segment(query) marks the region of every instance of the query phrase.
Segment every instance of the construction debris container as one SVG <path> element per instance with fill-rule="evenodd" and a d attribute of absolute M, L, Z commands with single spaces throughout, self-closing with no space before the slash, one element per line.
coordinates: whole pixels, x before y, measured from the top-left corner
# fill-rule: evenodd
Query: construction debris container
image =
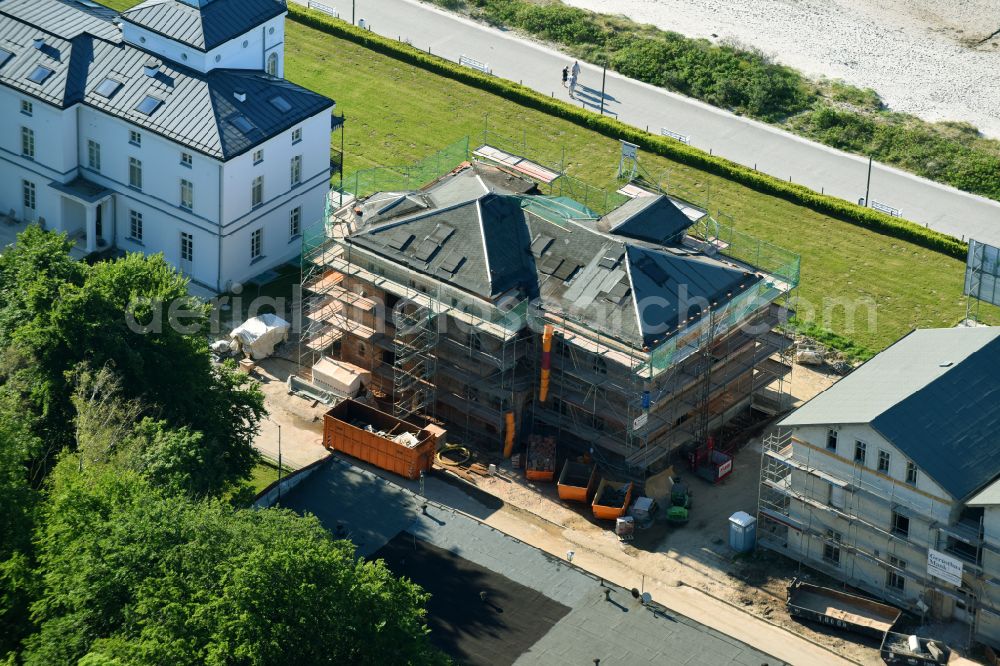
<path fill-rule="evenodd" d="M 550 436 L 544 437 L 536 435 L 531 435 L 528 444 L 526 459 L 525 477 L 529 480 L 549 482 L 555 480 L 556 456 L 556 443 L 555 438 Z"/>
<path fill-rule="evenodd" d="M 746 553 L 754 550 L 756 537 L 756 518 L 743 511 L 738 511 L 731 516 L 729 520 L 729 544 L 732 549 L 739 553 Z"/>
<path fill-rule="evenodd" d="M 418 479 L 421 471 L 427 471 L 431 469 L 436 448 L 437 437 L 430 431 L 353 400 L 345 400 L 328 411 L 324 417 L 324 445 L 327 449 L 339 451 L 410 479 Z"/>
<path fill-rule="evenodd" d="M 558 494 L 560 498 L 567 501 L 582 502 L 590 502 L 597 484 L 597 473 L 596 466 L 567 460 L 560 474 L 557 484 Z"/>
<path fill-rule="evenodd" d="M 871 599 L 841 591 L 805 583 L 794 578 L 788 589 L 786 607 L 792 618 L 808 620 L 843 629 L 875 638 L 883 638 L 886 632 L 891 630 L 903 613 L 897 608 Z"/>
<path fill-rule="evenodd" d="M 951 649 L 942 642 L 895 632 L 887 631 L 883 640 L 880 651 L 881 656 L 884 662 L 891 665 L 939 666 L 949 663 L 951 655 Z"/>
<path fill-rule="evenodd" d="M 630 503 L 633 487 L 632 482 L 618 482 L 602 479 L 597 488 L 592 505 L 593 516 L 600 520 L 614 520 L 624 515 Z"/>

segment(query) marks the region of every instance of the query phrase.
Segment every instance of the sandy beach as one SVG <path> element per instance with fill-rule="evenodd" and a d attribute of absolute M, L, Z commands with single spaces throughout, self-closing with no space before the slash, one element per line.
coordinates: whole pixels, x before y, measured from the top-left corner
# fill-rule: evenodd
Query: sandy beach
<path fill-rule="evenodd" d="M 989 136 L 1000 138 L 1000 85 L 996 84 L 1000 63 L 1000 0 L 563 0 L 568 4 L 600 12 L 624 14 L 633 20 L 716 42 L 728 39 L 755 46 L 782 62 L 813 76 L 836 77 L 852 84 L 875 89 L 892 109 L 914 114 L 929 120 L 959 120 L 973 123 Z"/>

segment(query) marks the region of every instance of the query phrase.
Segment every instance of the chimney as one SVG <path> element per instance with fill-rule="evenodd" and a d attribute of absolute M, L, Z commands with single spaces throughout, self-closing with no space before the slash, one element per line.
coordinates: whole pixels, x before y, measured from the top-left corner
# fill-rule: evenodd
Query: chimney
<path fill-rule="evenodd" d="M 34 48 L 38 50 L 42 50 L 45 46 L 45 42 L 44 38 L 34 38 L 33 42 Z"/>
<path fill-rule="evenodd" d="M 241 103 L 246 101 L 247 96 L 245 92 L 241 91 L 235 91 L 234 94 L 235 99 Z"/>
<path fill-rule="evenodd" d="M 161 63 L 158 59 L 154 58 L 149 58 L 146 62 L 144 66 L 144 71 L 146 76 L 151 78 L 155 78 L 159 72 L 160 67 Z"/>

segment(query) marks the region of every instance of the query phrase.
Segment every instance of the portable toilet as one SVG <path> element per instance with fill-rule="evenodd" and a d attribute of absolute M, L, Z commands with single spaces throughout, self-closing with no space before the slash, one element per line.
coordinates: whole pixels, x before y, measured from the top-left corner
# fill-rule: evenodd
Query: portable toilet
<path fill-rule="evenodd" d="M 740 553 L 744 553 L 753 551 L 755 547 L 756 533 L 756 518 L 743 511 L 738 511 L 731 516 L 729 520 L 729 544 L 732 549 Z"/>

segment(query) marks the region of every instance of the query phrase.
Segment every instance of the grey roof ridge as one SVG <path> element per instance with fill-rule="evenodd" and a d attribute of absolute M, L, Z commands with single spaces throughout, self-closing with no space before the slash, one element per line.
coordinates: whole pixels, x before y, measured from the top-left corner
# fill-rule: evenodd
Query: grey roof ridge
<path fill-rule="evenodd" d="M 640 316 L 636 290 L 632 278 L 630 262 L 626 251 L 626 255 L 623 262 L 625 266 L 626 273 L 629 282 L 631 294 L 631 299 L 633 306 L 633 311 L 636 317 L 638 332 L 640 342 L 645 348 L 644 341 L 644 334 L 641 315 Z"/>
<path fill-rule="evenodd" d="M 822 390 L 783 418 L 776 425 L 780 427 L 785 424 L 812 402 L 817 401 L 829 391 L 838 385 L 839 381 Z M 890 348 L 898 344 L 915 333 L 918 329 L 915 328 L 891 344 Z M 856 373 L 872 361 L 877 355 L 865 361 L 859 366 L 852 370 L 851 374 Z M 834 422 L 833 425 L 844 425 L 861 423 L 863 422 L 855 422 L 841 421 L 839 422 Z M 789 426 L 816 425 L 822 424 L 793 423 Z M 885 413 L 889 408 L 872 417 L 872 420 Z"/>
<path fill-rule="evenodd" d="M 485 231 L 483 224 L 483 219 L 481 205 L 483 197 L 480 197 L 475 200 L 475 204 L 479 226 L 480 236 L 483 246 L 487 279 L 490 294 L 492 295 L 493 289 L 492 272 Z"/>
<path fill-rule="evenodd" d="M 380 232 L 404 224 L 420 220 L 426 217 L 455 209 L 478 201 L 480 197 L 479 198 L 459 202 L 443 207 L 417 211 L 412 214 L 402 216 L 398 219 L 389 220 L 385 224 L 361 231 L 358 235 L 369 235 L 374 232 Z M 407 195 L 415 193 L 417 191 L 410 191 Z"/>

